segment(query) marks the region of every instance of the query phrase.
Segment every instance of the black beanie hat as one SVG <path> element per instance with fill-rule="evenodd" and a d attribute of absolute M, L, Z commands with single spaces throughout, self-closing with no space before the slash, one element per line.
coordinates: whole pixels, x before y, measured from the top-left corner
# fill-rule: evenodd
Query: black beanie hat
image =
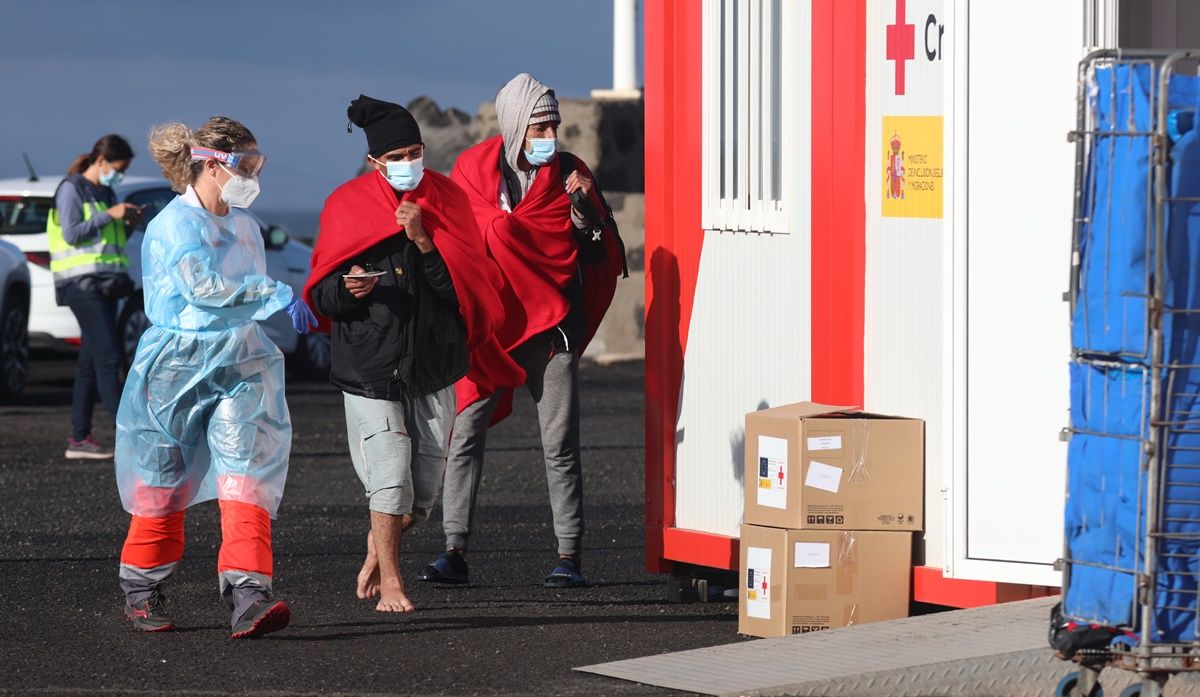
<path fill-rule="evenodd" d="M 361 95 L 347 108 L 347 115 L 351 123 L 361 128 L 366 133 L 369 153 L 373 158 L 396 149 L 422 143 L 419 126 L 410 112 L 400 105 Z"/>

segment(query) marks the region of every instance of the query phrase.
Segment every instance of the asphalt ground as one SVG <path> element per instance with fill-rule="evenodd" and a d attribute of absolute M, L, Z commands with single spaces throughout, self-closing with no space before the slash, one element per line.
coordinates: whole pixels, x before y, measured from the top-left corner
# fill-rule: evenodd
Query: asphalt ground
<path fill-rule="evenodd" d="M 0 405 L 0 627 L 0 694 L 122 694 L 603 695 L 664 695 L 681 693 L 575 672 L 572 667 L 736 641 L 736 605 L 729 603 L 674 603 L 666 600 L 669 577 L 643 571 L 643 364 L 585 365 L 581 377 L 587 530 L 585 567 L 589 588 L 554 592 L 539 585 L 554 561 L 554 543 L 535 415 L 527 393 L 520 393 L 515 414 L 492 431 L 471 558 L 471 586 L 437 587 L 415 581 L 417 571 L 443 549 L 439 508 L 431 522 L 405 535 L 400 559 L 417 612 L 405 615 L 379 613 L 354 595 L 355 576 L 362 563 L 368 520 L 366 500 L 348 458 L 340 393 L 323 382 L 288 380 L 287 393 L 295 431 L 288 486 L 274 531 L 276 590 L 293 608 L 292 626 L 277 634 L 251 641 L 229 640 L 228 616 L 218 596 L 215 569 L 220 527 L 215 501 L 189 510 L 186 555 L 166 592 L 179 632 L 135 635 L 122 615 L 116 571 L 128 517 L 119 504 L 111 462 L 66 461 L 62 456 L 69 423 L 73 359 L 39 357 L 32 363 L 29 389 L 19 401 Z M 96 428 L 99 439 L 112 443 L 111 428 Z"/>

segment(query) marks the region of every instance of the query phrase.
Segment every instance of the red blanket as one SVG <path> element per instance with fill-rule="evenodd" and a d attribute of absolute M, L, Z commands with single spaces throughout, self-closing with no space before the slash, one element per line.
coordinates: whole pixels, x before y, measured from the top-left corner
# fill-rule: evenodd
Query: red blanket
<path fill-rule="evenodd" d="M 569 309 L 561 290 L 573 277 L 577 270 L 576 245 L 570 214 L 570 202 L 565 193 L 559 168 L 560 158 L 541 168 L 529 191 L 510 214 L 499 209 L 501 137 L 496 136 L 468 149 L 459 156 L 451 177 L 466 192 L 489 255 L 496 261 L 504 278 L 500 296 L 504 305 L 504 320 L 496 334 L 505 351 L 510 351 L 528 339 L 561 323 Z M 607 236 L 605 263 L 582 265 L 585 336 L 578 350 L 581 354 L 594 335 L 613 298 L 617 279 L 623 268 L 620 248 L 612 236 Z M 577 158 L 579 174 L 595 179 L 585 164 Z M 604 210 L 594 189 L 591 198 L 596 211 Z M 507 413 L 506 403 L 498 409 L 497 421 Z"/>
<path fill-rule="evenodd" d="M 493 391 L 522 383 L 525 374 L 508 356 L 496 333 L 504 319 L 504 307 L 499 294 L 504 284 L 496 265 L 488 258 L 467 198 L 462 189 L 448 178 L 435 171 L 426 170 L 419 187 L 403 194 L 403 199 L 416 203 L 422 209 L 422 224 L 444 259 L 454 284 L 471 351 L 471 366 L 467 385 L 457 386 L 459 410 Z M 366 250 L 403 230 L 396 222 L 395 211 L 400 203 L 395 191 L 378 172 L 370 172 L 343 184 L 328 197 L 320 216 L 319 233 L 312 256 L 312 271 L 304 290 L 305 300 L 312 306 L 311 292 L 314 285 Z M 321 328 L 329 332 L 329 319 L 321 317 Z"/>

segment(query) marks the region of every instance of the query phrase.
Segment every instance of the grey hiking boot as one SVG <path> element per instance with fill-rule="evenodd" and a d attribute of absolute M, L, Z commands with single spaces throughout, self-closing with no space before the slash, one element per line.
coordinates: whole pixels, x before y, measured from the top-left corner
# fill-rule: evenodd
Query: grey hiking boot
<path fill-rule="evenodd" d="M 291 615 L 289 606 L 283 601 L 266 597 L 254 602 L 233 625 L 231 638 L 237 639 L 257 637 L 286 628 L 289 624 Z"/>
<path fill-rule="evenodd" d="M 133 624 L 135 631 L 151 632 L 168 631 L 174 629 L 174 622 L 164 609 L 165 596 L 159 592 L 133 604 L 124 606 L 124 614 Z"/>

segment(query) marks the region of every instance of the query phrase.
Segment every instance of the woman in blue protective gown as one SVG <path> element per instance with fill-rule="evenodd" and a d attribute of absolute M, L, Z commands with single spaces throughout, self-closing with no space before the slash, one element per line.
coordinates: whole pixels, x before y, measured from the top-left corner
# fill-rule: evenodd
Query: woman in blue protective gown
<path fill-rule="evenodd" d="M 316 325 L 311 312 L 287 284 L 266 277 L 265 253 L 258 224 L 244 211 L 258 193 L 258 175 L 265 161 L 250 130 L 234 120 L 216 116 L 194 131 L 178 122 L 153 129 L 148 148 L 179 195 L 149 223 L 142 247 L 145 311 L 152 325 L 142 336 L 123 392 L 117 418 L 116 473 L 122 504 L 133 517 L 121 557 L 119 576 L 126 600 L 124 613 L 138 631 L 163 631 L 174 627 L 164 605 L 163 586 L 184 554 L 184 511 L 193 504 L 218 499 L 221 513 L 222 543 L 218 558 L 219 591 L 230 613 L 233 638 L 250 637 L 284 628 L 291 618 L 287 604 L 273 596 L 271 528 L 285 486 L 292 430 L 284 393 L 284 357 L 257 322 L 286 309 L 299 333 Z"/>

